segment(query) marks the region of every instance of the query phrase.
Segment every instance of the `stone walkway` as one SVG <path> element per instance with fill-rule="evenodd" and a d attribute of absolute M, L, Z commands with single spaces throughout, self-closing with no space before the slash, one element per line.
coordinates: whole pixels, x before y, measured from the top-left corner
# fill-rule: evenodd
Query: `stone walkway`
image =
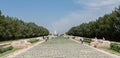
<path fill-rule="evenodd" d="M 54 38 L 56 39 L 51 39 L 47 41 L 49 42 L 45 42 L 36 46 L 21 54 L 16 56 L 16 57 L 13 58 L 116 58 L 114 57 L 113 57 L 107 54 L 105 54 L 89 47 L 85 45 L 80 44 L 71 40 L 63 38 Z"/>

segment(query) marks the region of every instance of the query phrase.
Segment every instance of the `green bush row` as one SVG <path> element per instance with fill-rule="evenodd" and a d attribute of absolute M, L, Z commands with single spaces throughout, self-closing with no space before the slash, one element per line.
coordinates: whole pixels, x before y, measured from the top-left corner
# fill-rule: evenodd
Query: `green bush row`
<path fill-rule="evenodd" d="M 11 46 L 6 47 L 0 48 L 0 54 L 13 49 L 13 47 Z"/>
<path fill-rule="evenodd" d="M 120 44 L 118 43 L 111 43 L 110 46 L 111 49 L 116 51 L 119 52 L 120 52 Z"/>
<path fill-rule="evenodd" d="M 27 42 L 34 43 L 39 41 L 39 39 L 31 39 Z"/>
<path fill-rule="evenodd" d="M 83 42 L 90 43 L 92 40 L 88 38 L 85 38 L 83 41 Z"/>
<path fill-rule="evenodd" d="M 15 17 L 11 17 L 7 15 L 6 17 L 4 14 L 3 15 L 0 9 L 0 41 L 15 40 L 23 38 L 30 38 L 34 37 L 47 36 L 49 34 L 49 30 L 46 28 L 42 26 L 38 26 L 38 25 L 32 22 L 25 22 L 20 19 Z"/>
<path fill-rule="evenodd" d="M 101 38 L 105 37 L 106 40 L 115 41 L 120 42 L 120 38 L 119 40 L 120 36 L 119 37 L 120 33 L 120 6 L 116 7 L 112 12 L 111 10 L 111 13 L 106 14 L 97 18 L 96 20 L 88 22 L 85 22 L 77 26 L 74 26 L 68 30 L 69 31 L 65 33 L 68 35 L 77 36 L 83 37 L 94 38 L 94 37 Z"/>

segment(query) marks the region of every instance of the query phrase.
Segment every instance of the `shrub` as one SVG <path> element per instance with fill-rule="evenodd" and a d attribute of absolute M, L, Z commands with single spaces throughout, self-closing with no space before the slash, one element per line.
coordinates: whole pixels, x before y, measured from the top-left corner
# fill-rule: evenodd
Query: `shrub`
<path fill-rule="evenodd" d="M 5 52 L 13 49 L 13 47 L 11 46 L 6 47 L 0 48 L 0 53 L 4 53 Z"/>
<path fill-rule="evenodd" d="M 75 37 L 71 37 L 74 39 L 75 39 Z"/>
<path fill-rule="evenodd" d="M 83 42 L 90 43 L 92 40 L 88 38 L 85 38 L 83 41 Z"/>
<path fill-rule="evenodd" d="M 120 44 L 118 43 L 111 43 L 110 46 L 111 49 L 116 51 L 119 52 L 120 52 Z"/>
<path fill-rule="evenodd" d="M 31 39 L 27 42 L 34 43 L 39 41 L 39 39 Z"/>

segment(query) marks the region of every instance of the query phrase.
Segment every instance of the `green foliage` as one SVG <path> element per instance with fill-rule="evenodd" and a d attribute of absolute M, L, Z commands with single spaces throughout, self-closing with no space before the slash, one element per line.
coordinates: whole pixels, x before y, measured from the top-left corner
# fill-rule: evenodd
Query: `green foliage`
<path fill-rule="evenodd" d="M 83 41 L 83 42 L 90 43 L 91 43 L 92 40 L 89 38 L 85 38 Z"/>
<path fill-rule="evenodd" d="M 45 36 L 49 34 L 49 31 L 45 28 L 41 26 L 35 25 L 37 24 L 30 22 L 31 23 L 27 23 L 17 18 L 13 17 L 6 16 L 5 18 L 4 14 L 3 16 L 1 11 L 0 10 L 0 41 L 7 40 L 12 40 L 22 38 L 36 37 L 41 36 Z"/>
<path fill-rule="evenodd" d="M 105 14 L 103 17 L 99 17 L 96 21 L 92 21 L 88 23 L 84 23 L 78 26 L 73 27 L 66 33 L 69 35 L 77 36 L 88 37 L 92 38 L 96 37 L 99 38 L 103 38 L 103 37 L 108 40 L 116 41 L 120 41 L 120 35 L 119 37 L 120 33 L 120 7 L 118 8 L 117 8 L 113 11 L 111 11 L 113 12 L 109 14 Z"/>
<path fill-rule="evenodd" d="M 13 49 L 13 47 L 11 46 L 8 47 L 0 48 L 0 53 L 4 53 L 5 52 Z"/>
<path fill-rule="evenodd" d="M 31 39 L 27 42 L 34 43 L 39 41 L 39 39 Z"/>
<path fill-rule="evenodd" d="M 110 46 L 111 49 L 116 51 L 119 52 L 120 52 L 120 44 L 118 43 L 111 43 Z"/>

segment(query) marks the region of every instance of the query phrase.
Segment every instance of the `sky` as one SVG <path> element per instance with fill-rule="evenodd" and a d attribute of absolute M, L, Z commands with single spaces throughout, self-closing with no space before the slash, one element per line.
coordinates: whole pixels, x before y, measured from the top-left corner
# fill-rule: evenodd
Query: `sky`
<path fill-rule="evenodd" d="M 85 22 L 93 21 L 97 19 L 99 17 L 105 15 L 103 14 L 108 14 L 112 12 L 112 10 L 113 10 L 120 5 L 120 0 L 1 0 L 0 3 L 0 9 L 4 15 L 14 17 L 16 17 L 26 22 L 33 22 L 40 26 L 43 26 L 47 28 L 50 32 L 54 32 L 56 30 L 57 33 L 63 33 L 69 30 L 71 27 L 79 25 Z"/>

